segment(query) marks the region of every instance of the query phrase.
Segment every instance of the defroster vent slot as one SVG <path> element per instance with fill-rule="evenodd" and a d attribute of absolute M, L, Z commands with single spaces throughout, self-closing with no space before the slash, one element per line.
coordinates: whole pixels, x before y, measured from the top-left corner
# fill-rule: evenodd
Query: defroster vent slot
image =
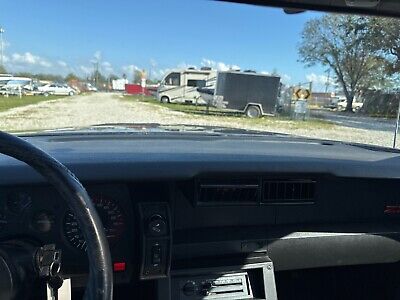
<path fill-rule="evenodd" d="M 262 203 L 267 204 L 313 204 L 315 201 L 315 191 L 316 181 L 309 179 L 281 179 L 279 180 L 275 179 L 269 180 L 263 180 L 263 190 Z"/>
<path fill-rule="evenodd" d="M 259 179 L 253 180 L 211 180 L 199 181 L 197 188 L 197 205 L 225 205 L 258 204 L 260 200 L 260 188 Z"/>

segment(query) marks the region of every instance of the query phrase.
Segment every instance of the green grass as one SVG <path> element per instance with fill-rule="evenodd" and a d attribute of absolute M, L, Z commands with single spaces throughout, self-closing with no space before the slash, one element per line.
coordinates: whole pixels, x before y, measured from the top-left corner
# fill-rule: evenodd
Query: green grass
<path fill-rule="evenodd" d="M 288 116 L 262 116 L 264 117 L 254 119 L 245 117 L 242 113 L 225 111 L 212 107 L 209 108 L 209 113 L 206 112 L 206 106 L 201 105 L 170 103 L 161 103 L 153 97 L 147 96 L 128 95 L 121 98 L 125 101 L 138 101 L 180 112 L 196 115 L 208 120 L 216 120 L 229 123 L 234 123 L 243 127 L 258 128 L 272 127 L 276 128 L 293 129 L 331 129 L 336 126 L 334 123 L 321 119 L 310 118 L 305 121 L 292 119 Z"/>
<path fill-rule="evenodd" d="M 152 104 L 162 107 L 165 107 L 175 111 L 190 113 L 206 113 L 206 109 L 207 109 L 205 105 L 199 105 L 179 103 L 162 103 L 153 97 L 149 96 L 124 96 L 125 99 L 129 99 Z M 209 107 L 209 112 L 217 113 L 221 111 L 216 108 L 212 107 Z"/>
<path fill-rule="evenodd" d="M 47 97 L 46 97 L 42 95 L 39 95 L 35 96 L 22 96 L 22 99 L 17 96 L 12 96 L 6 97 L 0 96 L 0 112 L 8 110 L 17 107 L 40 103 L 40 102 L 58 99 L 65 96 L 57 96 L 51 95 Z"/>

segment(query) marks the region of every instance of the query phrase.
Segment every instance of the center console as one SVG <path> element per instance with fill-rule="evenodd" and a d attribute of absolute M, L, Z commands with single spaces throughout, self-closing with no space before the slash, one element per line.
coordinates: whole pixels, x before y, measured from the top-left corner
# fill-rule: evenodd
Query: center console
<path fill-rule="evenodd" d="M 260 253 L 244 257 L 231 257 L 205 258 L 194 261 L 180 262 L 173 264 L 169 278 L 160 282 L 158 288 L 158 300 L 171 300 L 230 299 L 255 299 L 276 300 L 277 296 L 275 284 L 274 270 L 272 261 L 264 253 Z"/>
<path fill-rule="evenodd" d="M 211 256 L 197 256 L 187 259 L 181 256 L 171 260 L 172 254 L 172 222 L 170 214 L 169 204 L 165 202 L 142 202 L 138 207 L 141 231 L 141 244 L 142 248 L 141 255 L 140 280 L 155 280 L 158 300 L 178 300 L 251 299 L 277 300 L 273 263 L 265 252 L 244 253 L 220 256 L 216 254 Z"/>

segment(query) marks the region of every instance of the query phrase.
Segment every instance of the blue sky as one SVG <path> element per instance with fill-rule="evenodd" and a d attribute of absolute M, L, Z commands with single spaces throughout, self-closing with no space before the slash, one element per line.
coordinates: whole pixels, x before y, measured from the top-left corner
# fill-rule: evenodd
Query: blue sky
<path fill-rule="evenodd" d="M 177 67 L 210 65 L 222 69 L 237 65 L 242 69 L 252 69 L 262 72 L 278 71 L 286 82 L 292 84 L 312 79 L 316 85 L 324 83 L 324 69 L 320 67 L 306 68 L 298 60 L 297 48 L 304 23 L 311 18 L 321 16 L 317 13 L 311 12 L 294 15 L 285 15 L 281 9 L 266 8 L 201 0 L 184 1 L 172 0 L 128 1 L 117 0 L 111 1 L 81 1 L 71 0 L 65 1 L 44 0 L 40 1 L 2 1 L 0 13 L 0 24 L 5 30 L 4 39 L 6 43 L 5 54 L 6 66 L 13 72 L 22 71 L 59 73 L 64 75 L 71 71 L 84 76 L 94 70 L 91 61 L 99 59 L 102 73 L 114 73 L 121 76 L 125 72 L 130 78 L 135 68 L 151 70 L 153 77 L 160 77 L 169 69 Z"/>

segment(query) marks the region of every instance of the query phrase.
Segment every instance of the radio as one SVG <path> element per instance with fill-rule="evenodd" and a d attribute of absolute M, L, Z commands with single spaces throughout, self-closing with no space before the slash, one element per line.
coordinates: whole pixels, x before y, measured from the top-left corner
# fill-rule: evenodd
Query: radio
<path fill-rule="evenodd" d="M 241 273 L 211 276 L 200 276 L 180 281 L 180 300 L 209 299 L 221 299 L 226 298 L 233 299 L 237 298 L 242 299 L 252 299 L 253 297 L 252 291 L 247 272 Z"/>

